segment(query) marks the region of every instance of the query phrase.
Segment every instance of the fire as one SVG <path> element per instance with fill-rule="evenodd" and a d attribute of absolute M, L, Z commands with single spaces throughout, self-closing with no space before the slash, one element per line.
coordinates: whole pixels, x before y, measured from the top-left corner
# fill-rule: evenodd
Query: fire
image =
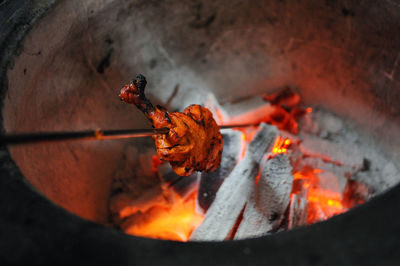
<path fill-rule="evenodd" d="M 321 188 L 318 174 L 325 172 L 319 169 L 313 169 L 310 167 L 304 167 L 301 171 L 294 174 L 294 183 L 292 193 L 293 194 L 301 195 L 306 197 L 308 203 L 307 214 L 307 224 L 312 224 L 319 221 L 328 219 L 333 216 L 347 211 L 343 197 L 341 193 L 327 189 Z"/>
<path fill-rule="evenodd" d="M 276 141 L 273 148 L 272 149 L 272 155 L 275 155 L 287 153 L 288 149 L 292 143 L 293 142 L 289 139 L 284 138 L 280 137 L 276 139 Z"/>
<path fill-rule="evenodd" d="M 195 228 L 200 225 L 203 219 L 203 216 L 195 211 L 195 205 L 197 193 L 193 193 L 188 199 L 184 200 L 178 196 L 176 201 L 168 208 L 164 208 L 156 207 L 148 211 L 146 218 L 142 221 L 136 222 L 123 230 L 127 233 L 132 235 L 167 240 L 181 241 L 185 242 L 188 241 L 190 235 Z"/>

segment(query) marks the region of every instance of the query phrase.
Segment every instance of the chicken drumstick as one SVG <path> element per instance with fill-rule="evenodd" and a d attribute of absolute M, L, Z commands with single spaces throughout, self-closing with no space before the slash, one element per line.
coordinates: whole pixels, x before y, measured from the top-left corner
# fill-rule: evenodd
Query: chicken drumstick
<path fill-rule="evenodd" d="M 147 83 L 145 77 L 139 74 L 130 84 L 123 87 L 120 92 L 120 98 L 125 102 L 136 105 L 146 116 L 152 122 L 153 128 L 161 128 L 165 127 L 169 128 L 169 134 L 161 134 L 153 136 L 155 143 L 158 155 L 163 161 L 169 161 L 175 173 L 181 176 L 186 176 L 190 175 L 195 171 L 213 171 L 218 168 L 221 160 L 222 148 L 222 136 L 211 112 L 206 108 L 199 105 L 190 105 L 182 112 L 174 112 L 170 113 L 165 109 L 160 106 L 154 107 L 144 94 L 145 87 Z"/>

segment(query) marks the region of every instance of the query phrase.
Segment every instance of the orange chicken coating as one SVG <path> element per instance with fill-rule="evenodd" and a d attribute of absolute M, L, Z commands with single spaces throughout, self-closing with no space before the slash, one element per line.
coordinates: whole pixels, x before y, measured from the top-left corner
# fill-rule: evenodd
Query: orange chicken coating
<path fill-rule="evenodd" d="M 206 108 L 199 105 L 192 105 L 188 107 L 182 112 L 175 112 L 171 113 L 159 106 L 154 107 L 144 95 L 144 89 L 146 85 L 146 81 L 143 75 L 137 75 L 135 80 L 121 89 L 120 97 L 124 102 L 135 104 L 148 118 L 152 123 L 154 128 L 169 128 L 169 134 L 161 134 L 153 136 L 155 143 L 158 155 L 163 161 L 169 161 L 175 173 L 181 176 L 186 176 L 190 175 L 196 171 L 213 171 L 218 168 L 221 160 L 222 150 L 222 136 L 211 112 Z"/>

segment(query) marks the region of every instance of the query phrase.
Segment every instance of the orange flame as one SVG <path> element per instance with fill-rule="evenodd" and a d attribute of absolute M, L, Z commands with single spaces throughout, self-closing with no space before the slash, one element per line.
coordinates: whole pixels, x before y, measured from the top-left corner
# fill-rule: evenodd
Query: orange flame
<path fill-rule="evenodd" d="M 321 188 L 319 183 L 319 179 L 318 174 L 323 172 L 323 170 L 317 169 L 313 169 L 310 167 L 304 167 L 301 171 L 294 174 L 294 183 L 293 187 L 292 194 L 300 194 L 305 195 L 308 203 L 307 224 L 312 224 L 319 221 L 328 219 L 328 218 L 346 211 L 347 209 L 345 206 L 342 195 L 340 192 L 330 190 Z"/>
<path fill-rule="evenodd" d="M 186 242 L 189 238 L 193 230 L 200 225 L 204 217 L 195 211 L 196 192 L 191 197 L 185 200 L 178 197 L 176 201 L 172 204 L 170 208 L 152 208 L 147 214 L 145 218 L 141 221 L 136 221 L 125 228 L 124 229 L 125 233 L 137 236 Z"/>
<path fill-rule="evenodd" d="M 275 155 L 287 153 L 288 149 L 292 143 L 290 139 L 282 138 L 283 137 L 278 137 L 272 149 L 272 155 L 275 156 Z"/>

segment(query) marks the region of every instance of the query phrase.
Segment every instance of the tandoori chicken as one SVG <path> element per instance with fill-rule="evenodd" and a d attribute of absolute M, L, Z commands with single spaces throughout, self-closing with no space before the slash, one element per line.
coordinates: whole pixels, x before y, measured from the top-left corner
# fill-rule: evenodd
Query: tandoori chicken
<path fill-rule="evenodd" d="M 144 92 L 147 82 L 144 76 L 139 74 L 131 83 L 123 87 L 120 92 L 120 98 L 125 102 L 136 105 L 146 116 L 151 122 L 154 128 L 169 128 L 169 134 L 159 134 L 153 136 L 158 155 L 162 161 L 169 161 L 175 173 L 181 176 L 186 176 L 190 175 L 196 171 L 214 171 L 219 167 L 221 159 L 223 142 L 219 127 L 214 120 L 211 112 L 206 108 L 199 105 L 190 105 L 182 112 L 174 112 L 170 113 L 161 106 L 153 106 L 151 102 L 146 98 Z"/>

